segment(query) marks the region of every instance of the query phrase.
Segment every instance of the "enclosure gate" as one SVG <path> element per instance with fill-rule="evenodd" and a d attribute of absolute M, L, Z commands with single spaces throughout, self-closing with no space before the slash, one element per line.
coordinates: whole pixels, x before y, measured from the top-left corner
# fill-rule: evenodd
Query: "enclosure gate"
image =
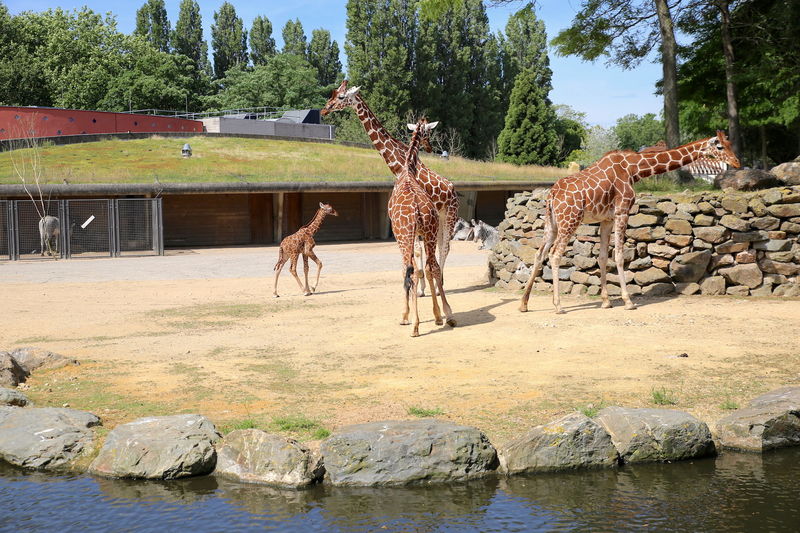
<path fill-rule="evenodd" d="M 161 199 L 135 198 L 123 199 L 53 200 L 44 202 L 47 215 L 58 218 L 59 235 L 53 235 L 49 248 L 40 233 L 39 223 L 42 218 L 36 204 L 29 200 L 0 201 L 0 259 L 49 259 L 53 255 L 63 258 L 86 257 L 114 257 L 136 255 L 164 255 Z"/>

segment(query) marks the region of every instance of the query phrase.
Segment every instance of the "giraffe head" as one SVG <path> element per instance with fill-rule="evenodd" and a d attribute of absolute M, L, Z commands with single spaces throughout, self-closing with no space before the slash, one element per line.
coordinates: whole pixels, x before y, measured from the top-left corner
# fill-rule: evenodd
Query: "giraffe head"
<path fill-rule="evenodd" d="M 719 160 L 726 163 L 732 167 L 736 168 L 740 168 L 740 162 L 734 153 L 730 142 L 723 131 L 718 130 L 717 135 L 708 139 L 703 149 L 703 156 L 709 159 Z"/>
<path fill-rule="evenodd" d="M 430 143 L 430 131 L 434 129 L 438 124 L 439 122 L 434 122 L 428 123 L 426 118 L 422 117 L 416 124 L 407 124 L 407 126 L 412 132 L 417 130 L 422 126 L 420 130 L 420 146 L 425 149 L 426 152 L 431 153 L 433 149 Z"/>
<path fill-rule="evenodd" d="M 327 215 L 338 216 L 338 214 L 336 210 L 329 204 L 325 204 L 321 202 L 319 204 L 320 210 L 324 211 Z"/>
<path fill-rule="evenodd" d="M 326 104 L 320 113 L 323 117 L 329 113 L 347 108 L 348 107 L 355 105 L 355 95 L 358 94 L 360 87 L 348 88 L 348 80 L 343 80 L 339 87 L 333 90 Z"/>

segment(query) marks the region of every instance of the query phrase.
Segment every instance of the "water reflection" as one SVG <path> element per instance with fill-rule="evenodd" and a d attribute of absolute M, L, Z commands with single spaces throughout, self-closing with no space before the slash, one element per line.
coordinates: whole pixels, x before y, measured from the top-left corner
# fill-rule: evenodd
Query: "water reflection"
<path fill-rule="evenodd" d="M 284 490 L 266 486 L 244 484 L 211 476 L 166 482 L 115 480 L 85 476 L 56 476 L 0 465 L 0 530 L 51 531 L 129 529 L 139 531 L 157 531 L 194 528 L 202 531 L 255 530 L 360 532 L 365 531 L 427 531 L 445 532 L 634 530 L 683 531 L 796 531 L 800 529 L 797 505 L 800 500 L 800 449 L 776 451 L 765 455 L 725 454 L 715 459 L 669 464 L 635 465 L 617 469 L 480 480 L 454 486 L 401 488 L 359 488 L 316 486 L 306 490 Z"/>

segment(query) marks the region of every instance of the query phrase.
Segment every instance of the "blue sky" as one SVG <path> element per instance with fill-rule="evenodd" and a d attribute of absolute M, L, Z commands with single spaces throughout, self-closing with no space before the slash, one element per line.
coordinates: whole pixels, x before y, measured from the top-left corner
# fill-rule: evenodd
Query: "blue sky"
<path fill-rule="evenodd" d="M 661 76 L 660 64 L 644 63 L 635 69 L 626 71 L 614 66 L 608 66 L 602 60 L 594 63 L 583 62 L 573 57 L 558 57 L 551 51 L 550 57 L 553 74 L 553 88 L 550 99 L 557 104 L 565 104 L 586 114 L 589 123 L 609 127 L 620 117 L 630 113 L 641 115 L 648 113 L 660 114 L 663 105 L 661 98 L 654 94 L 655 83 Z M 266 15 L 273 24 L 273 36 L 282 47 L 281 31 L 287 20 L 299 18 L 308 37 L 313 29 L 322 28 L 328 29 L 342 50 L 345 36 L 346 0 L 314 0 L 274 1 L 230 0 L 248 30 L 255 16 Z M 67 10 L 78 9 L 85 5 L 97 12 L 112 12 L 116 17 L 120 31 L 128 33 L 135 28 L 135 13 L 145 0 L 113 2 L 92 0 L 5 0 L 6 5 L 13 14 L 26 10 L 39 11 L 57 7 Z M 568 26 L 580 4 L 580 0 L 539 0 L 537 14 L 545 23 L 549 39 Z M 524 5 L 523 0 L 503 7 L 489 7 L 488 12 L 493 30 L 503 30 L 509 15 Z M 205 28 L 205 38 L 210 42 L 210 27 L 215 12 L 225 0 L 198 0 Z M 173 27 L 177 19 L 180 0 L 165 0 L 167 11 Z"/>

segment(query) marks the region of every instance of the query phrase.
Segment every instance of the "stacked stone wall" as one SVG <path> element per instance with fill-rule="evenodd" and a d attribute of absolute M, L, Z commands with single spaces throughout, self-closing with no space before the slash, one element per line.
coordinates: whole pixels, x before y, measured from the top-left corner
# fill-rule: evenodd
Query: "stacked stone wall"
<path fill-rule="evenodd" d="M 640 195 L 631 211 L 626 235 L 624 272 L 629 292 L 634 295 L 661 296 L 673 293 L 750 296 L 800 296 L 800 185 L 744 193 L 731 190 L 673 194 L 664 196 Z M 542 242 L 544 205 L 547 189 L 517 194 L 508 200 L 505 218 L 499 226 L 500 241 L 492 250 L 489 260 L 490 279 L 498 287 L 514 290 L 521 289 L 528 280 L 535 255 Z M 598 260 L 600 245 L 599 224 L 584 224 L 579 227 L 567 250 L 558 273 L 562 293 L 597 295 L 600 291 Z M 619 279 L 611 251 L 608 265 L 609 294 L 620 295 Z M 551 290 L 552 272 L 547 264 L 533 288 L 539 290 Z"/>

